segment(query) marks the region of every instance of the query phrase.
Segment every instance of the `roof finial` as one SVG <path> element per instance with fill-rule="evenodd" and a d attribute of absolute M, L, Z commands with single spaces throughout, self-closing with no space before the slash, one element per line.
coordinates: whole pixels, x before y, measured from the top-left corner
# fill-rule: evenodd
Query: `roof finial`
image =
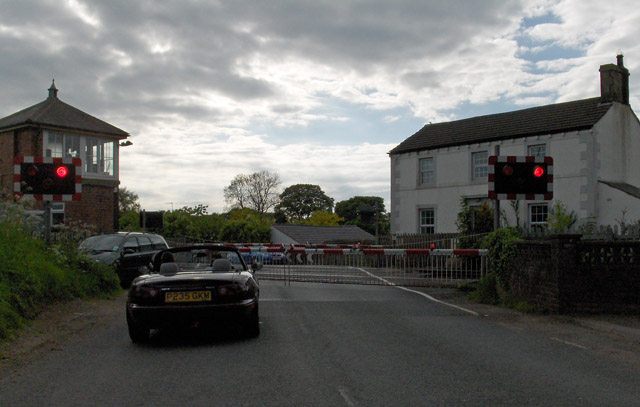
<path fill-rule="evenodd" d="M 57 94 L 58 90 L 55 86 L 55 78 L 54 80 L 53 78 L 51 87 L 48 89 L 49 93 L 49 98 L 57 98 Z"/>

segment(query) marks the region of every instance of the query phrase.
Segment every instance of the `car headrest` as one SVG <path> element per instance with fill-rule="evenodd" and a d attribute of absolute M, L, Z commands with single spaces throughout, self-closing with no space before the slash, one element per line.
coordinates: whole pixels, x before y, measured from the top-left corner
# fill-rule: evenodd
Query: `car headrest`
<path fill-rule="evenodd" d="M 222 272 L 231 271 L 232 269 L 232 262 L 227 259 L 215 259 L 212 265 L 212 268 L 214 272 Z"/>
<path fill-rule="evenodd" d="M 178 272 L 179 272 L 179 268 L 177 264 L 178 263 L 172 262 L 161 263 L 159 273 L 162 274 L 174 274 Z"/>

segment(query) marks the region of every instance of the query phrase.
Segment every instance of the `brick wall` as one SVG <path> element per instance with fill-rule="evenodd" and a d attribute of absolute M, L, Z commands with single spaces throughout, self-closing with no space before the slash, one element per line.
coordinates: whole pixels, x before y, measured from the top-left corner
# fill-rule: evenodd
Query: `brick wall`
<path fill-rule="evenodd" d="M 562 313 L 585 312 L 589 313 L 608 312 L 640 313 L 640 241 L 624 242 L 581 241 L 579 235 L 561 235 L 542 241 L 524 241 L 517 244 L 516 255 L 512 262 L 509 284 L 509 293 L 518 300 L 526 301 L 541 310 Z"/>
<path fill-rule="evenodd" d="M 114 207 L 118 206 L 117 197 L 114 193 L 114 187 L 110 186 L 83 184 L 82 189 L 82 200 L 75 202 L 67 202 L 66 207 L 65 216 L 67 221 L 79 221 L 86 224 L 94 225 L 99 233 L 108 233 L 112 232 L 116 229 Z"/>
<path fill-rule="evenodd" d="M 0 133 L 0 191 L 3 194 L 10 194 L 13 189 L 13 153 L 14 149 L 13 132 Z"/>

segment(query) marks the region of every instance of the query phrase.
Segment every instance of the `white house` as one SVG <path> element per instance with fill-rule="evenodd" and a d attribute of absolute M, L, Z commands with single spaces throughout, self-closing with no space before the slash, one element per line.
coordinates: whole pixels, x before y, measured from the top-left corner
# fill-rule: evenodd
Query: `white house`
<path fill-rule="evenodd" d="M 527 226 L 545 223 L 550 208 L 558 201 L 577 214 L 580 221 L 592 221 L 599 225 L 613 225 L 622 221 L 633 222 L 640 219 L 640 122 L 629 105 L 628 71 L 623 65 L 623 56 L 618 54 L 617 63 L 600 66 L 601 96 L 594 98 L 466 119 L 450 122 L 427 125 L 389 152 L 391 163 L 391 233 L 433 233 L 458 231 L 455 223 L 461 208 L 460 202 L 463 197 L 470 205 L 479 205 L 488 199 L 488 157 L 498 150 L 500 156 L 550 156 L 554 159 L 553 201 L 520 201 L 519 220 Z M 508 201 L 500 201 L 509 225 L 516 225 L 516 215 Z"/>

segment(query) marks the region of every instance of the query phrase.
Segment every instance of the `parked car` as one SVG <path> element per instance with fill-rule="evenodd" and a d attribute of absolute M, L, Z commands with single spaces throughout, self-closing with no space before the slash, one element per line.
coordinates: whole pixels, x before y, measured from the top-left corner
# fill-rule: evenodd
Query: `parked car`
<path fill-rule="evenodd" d="M 151 328 L 184 328 L 206 326 L 217 328 L 231 326 L 240 327 L 247 336 L 256 337 L 260 334 L 259 317 L 259 286 L 253 270 L 245 262 L 237 249 L 233 247 L 213 245 L 193 245 L 162 250 L 154 255 L 150 273 L 136 278 L 129 289 L 126 308 L 126 318 L 130 337 L 133 342 L 142 342 L 148 340 Z"/>
<path fill-rule="evenodd" d="M 80 243 L 79 249 L 88 253 L 94 260 L 114 267 L 119 277 L 122 288 L 128 288 L 134 278 L 147 273 L 151 262 L 152 256 L 160 250 L 167 249 L 168 245 L 163 237 L 155 233 L 135 232 L 118 232 L 118 233 L 93 236 L 86 239 Z"/>
<path fill-rule="evenodd" d="M 254 253 L 242 253 L 242 256 L 246 263 L 269 265 L 285 264 L 287 259 L 285 253 L 275 252 L 256 252 Z"/>

